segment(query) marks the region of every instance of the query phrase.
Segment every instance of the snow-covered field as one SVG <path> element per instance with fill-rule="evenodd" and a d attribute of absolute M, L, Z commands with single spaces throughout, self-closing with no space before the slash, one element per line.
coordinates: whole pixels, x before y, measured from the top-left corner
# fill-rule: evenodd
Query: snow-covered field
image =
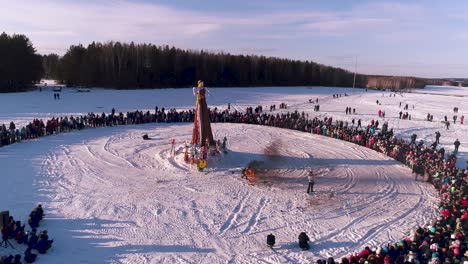
<path fill-rule="evenodd" d="M 442 95 L 453 96 L 464 97 L 468 97 L 468 91 L 467 87 L 447 86 L 429 86 L 424 89 L 415 89 L 411 91 L 414 93 L 429 94 Z"/>
<path fill-rule="evenodd" d="M 438 196 L 430 185 L 415 181 L 408 168 L 376 152 L 348 143 L 314 135 L 282 129 L 238 124 L 213 124 L 213 130 L 216 138 L 229 137 L 229 153 L 210 161 L 208 170 L 202 174 L 184 163 L 181 154 L 184 141 L 190 140 L 191 124 L 149 124 L 144 125 L 91 129 L 46 137 L 36 140 L 0 148 L 3 189 L 0 210 L 9 209 L 11 214 L 24 221 L 36 203 L 43 203 L 47 215 L 40 228 L 48 229 L 51 237 L 55 239 L 54 246 L 47 255 L 39 255 L 38 263 L 137 263 L 307 263 L 319 257 L 339 257 L 367 245 L 374 246 L 397 240 L 418 224 L 425 224 L 433 218 Z M 444 95 L 410 93 L 389 97 L 390 93 L 338 88 L 214 88 L 207 100 L 210 106 L 225 109 L 230 102 L 234 109 L 242 110 L 247 106 L 262 105 L 266 111 L 271 104 L 287 103 L 290 110 L 306 111 L 311 116 L 332 116 L 336 119 L 348 120 L 361 118 L 366 125 L 372 118 L 384 122 L 376 115 L 379 109 L 386 112 L 386 120 L 399 136 L 407 139 L 414 133 L 427 142 L 433 142 L 435 130 L 442 132 L 441 143 L 448 151 L 453 150 L 453 141 L 457 138 L 461 141 L 459 166 L 466 166 L 468 138 L 466 125 L 454 124 L 447 131 L 440 121 L 446 114 L 451 121 L 453 106 L 459 106 L 459 117 L 467 112 L 468 98 L 455 95 L 468 94 L 467 90 L 444 88 Z M 52 91 L 0 94 L 0 124 L 14 121 L 21 126 L 35 117 L 44 118 L 93 112 L 109 112 L 113 106 L 118 111 L 153 109 L 156 105 L 160 107 L 193 108 L 194 98 L 190 89 L 142 90 L 133 91 L 95 90 L 89 93 L 78 93 L 72 89 L 65 89 L 61 94 L 61 100 L 54 100 Z M 240 169 L 253 160 L 264 160 L 272 169 L 253 187 L 240 178 Z M 306 195 L 307 182 L 306 171 L 310 167 L 318 173 L 315 195 Z M 312 239 L 312 250 L 303 253 L 297 246 L 297 236 L 304 230 Z M 399 101 L 408 105 L 412 120 L 399 120 Z M 266 235 L 271 232 L 277 236 L 277 248 L 273 251 L 266 247 Z M 177 140 L 177 153 L 174 158 L 169 154 L 171 137 Z M 279 157 L 264 156 L 264 149 L 272 146 L 277 149 Z M 319 98 L 321 112 L 313 112 L 313 105 L 307 100 Z M 345 115 L 346 106 L 356 108 L 357 115 Z M 332 93 L 346 93 L 350 96 L 333 99 Z M 434 122 L 423 121 L 428 112 L 434 115 Z M 20 251 L 0 248 L 0 255 Z M 140 137 L 146 133 L 154 140 L 144 141 Z M 426 89 L 441 90 L 440 86 Z"/>

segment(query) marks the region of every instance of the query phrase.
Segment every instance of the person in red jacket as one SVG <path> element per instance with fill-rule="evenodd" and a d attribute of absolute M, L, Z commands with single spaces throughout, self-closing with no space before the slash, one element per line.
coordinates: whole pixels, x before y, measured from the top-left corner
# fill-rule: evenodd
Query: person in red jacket
<path fill-rule="evenodd" d="M 367 245 L 363 251 L 360 251 L 362 252 L 358 255 L 358 259 L 362 258 L 367 259 L 367 257 L 371 254 L 371 250 L 370 249 Z"/>

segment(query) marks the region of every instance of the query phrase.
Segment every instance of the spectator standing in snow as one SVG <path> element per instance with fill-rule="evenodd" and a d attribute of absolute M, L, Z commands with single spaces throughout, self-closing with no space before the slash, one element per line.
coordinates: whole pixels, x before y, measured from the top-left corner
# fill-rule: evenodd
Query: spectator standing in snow
<path fill-rule="evenodd" d="M 457 154 L 460 144 L 460 143 L 458 139 L 456 139 L 456 141 L 454 143 L 455 150 L 454 150 Z"/>
<path fill-rule="evenodd" d="M 275 237 L 274 235 L 270 233 L 267 237 L 267 244 L 271 249 L 275 244 Z"/>
<path fill-rule="evenodd" d="M 172 138 L 171 143 L 171 155 L 174 156 L 175 154 L 175 140 L 176 139 Z"/>
<path fill-rule="evenodd" d="M 308 241 L 310 241 L 309 237 L 307 236 L 305 232 L 301 232 L 298 238 L 299 240 L 299 245 L 302 250 L 309 250 L 310 248 Z"/>
<path fill-rule="evenodd" d="M 314 183 L 315 185 L 313 171 L 311 171 L 313 170 L 309 171 L 308 179 L 309 183 L 308 181 L 308 186 L 307 193 L 309 193 L 314 192 L 313 187 L 314 189 Z"/>

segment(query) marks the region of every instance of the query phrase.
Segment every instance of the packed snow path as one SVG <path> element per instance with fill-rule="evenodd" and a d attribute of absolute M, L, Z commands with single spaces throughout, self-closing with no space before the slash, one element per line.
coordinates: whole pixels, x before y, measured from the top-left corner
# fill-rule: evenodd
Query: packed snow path
<path fill-rule="evenodd" d="M 30 154 L 40 175 L 35 181 L 48 212 L 45 226 L 56 240 L 53 250 L 39 259 L 45 263 L 63 263 L 64 258 L 73 263 L 102 263 L 109 259 L 113 262 L 126 263 L 307 263 L 318 257 L 341 256 L 367 245 L 374 246 L 399 239 L 417 224 L 424 224 L 433 218 L 437 196 L 430 184 L 414 181 L 409 169 L 377 152 L 349 143 L 306 133 L 276 128 L 237 124 L 213 124 L 215 138 L 229 137 L 228 154 L 211 160 L 206 172 L 198 173 L 193 166 L 183 163 L 183 142 L 191 138 L 192 124 L 149 124 L 147 125 L 92 129 L 42 138 L 36 142 L 21 144 L 20 152 L 31 153 L 38 149 L 37 154 Z M 252 187 L 240 177 L 240 170 L 251 160 L 264 161 L 271 170 Z M 301 252 L 297 245 L 297 235 L 303 231 L 307 232 L 312 241 L 311 251 Z M 316 193 L 307 196 L 307 171 L 311 167 L 316 173 Z M 276 234 L 277 244 L 274 251 L 266 247 L 266 234 Z M 170 140 L 173 136 L 177 141 L 176 156 L 170 155 Z M 266 156 L 264 151 L 273 149 L 275 156 Z M 140 137 L 146 132 L 152 140 L 145 141 Z"/>

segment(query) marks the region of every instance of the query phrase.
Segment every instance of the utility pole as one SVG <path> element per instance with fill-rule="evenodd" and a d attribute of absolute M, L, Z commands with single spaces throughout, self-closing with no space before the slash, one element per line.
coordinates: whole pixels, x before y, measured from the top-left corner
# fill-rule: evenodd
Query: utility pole
<path fill-rule="evenodd" d="M 357 55 L 355 58 L 355 69 L 354 73 L 353 86 L 353 91 L 355 87 L 356 78 L 357 64 Z"/>

